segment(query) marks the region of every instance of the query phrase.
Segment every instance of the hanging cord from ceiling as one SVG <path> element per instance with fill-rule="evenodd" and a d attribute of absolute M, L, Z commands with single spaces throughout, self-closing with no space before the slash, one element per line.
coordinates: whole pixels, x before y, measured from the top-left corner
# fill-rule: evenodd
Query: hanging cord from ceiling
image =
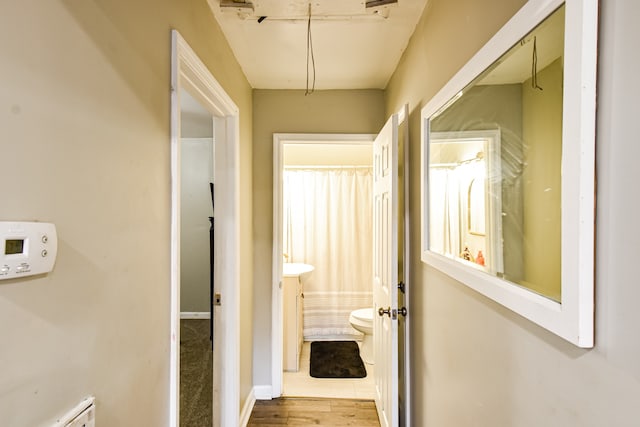
<path fill-rule="evenodd" d="M 537 37 L 534 37 L 533 42 L 532 66 L 531 75 L 532 73 L 531 81 L 531 85 L 533 89 L 538 89 L 542 91 L 544 89 L 538 85 L 537 78 L 538 73 L 537 68 L 537 59 L 538 61 L 537 54 Z"/>
<path fill-rule="evenodd" d="M 306 87 L 305 96 L 309 95 L 313 93 L 315 89 L 316 71 L 311 29 L 311 3 L 309 3 L 309 8 L 307 26 L 307 53 L 306 57 L 307 61 L 306 66 Z M 312 78 L 312 82 L 311 89 L 309 84 L 310 78 L 310 65 L 311 63 Z"/>

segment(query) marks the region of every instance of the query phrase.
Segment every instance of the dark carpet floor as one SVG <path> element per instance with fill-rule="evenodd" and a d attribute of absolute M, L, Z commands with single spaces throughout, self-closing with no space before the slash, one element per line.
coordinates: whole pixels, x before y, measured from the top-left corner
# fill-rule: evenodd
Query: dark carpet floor
<path fill-rule="evenodd" d="M 209 335 L 209 319 L 182 319 L 180 330 L 180 427 L 210 427 L 212 423 L 212 379 L 213 357 Z"/>

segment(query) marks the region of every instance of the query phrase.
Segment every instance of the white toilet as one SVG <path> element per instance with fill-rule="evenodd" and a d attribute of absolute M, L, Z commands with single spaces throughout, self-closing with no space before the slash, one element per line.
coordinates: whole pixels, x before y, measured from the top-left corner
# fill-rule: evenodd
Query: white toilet
<path fill-rule="evenodd" d="M 360 349 L 361 356 L 364 362 L 368 364 L 374 364 L 373 351 L 373 308 L 363 308 L 351 312 L 349 320 L 353 328 L 363 333 L 364 335 Z"/>

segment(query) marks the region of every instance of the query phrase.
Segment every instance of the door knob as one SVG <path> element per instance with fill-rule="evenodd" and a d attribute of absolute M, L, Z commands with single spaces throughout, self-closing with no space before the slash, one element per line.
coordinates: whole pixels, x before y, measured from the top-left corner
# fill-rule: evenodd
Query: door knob
<path fill-rule="evenodd" d="M 378 309 L 378 312 L 379 316 L 384 316 L 386 313 L 390 318 L 391 316 L 391 309 L 389 306 L 387 309 L 383 309 L 382 307 Z"/>

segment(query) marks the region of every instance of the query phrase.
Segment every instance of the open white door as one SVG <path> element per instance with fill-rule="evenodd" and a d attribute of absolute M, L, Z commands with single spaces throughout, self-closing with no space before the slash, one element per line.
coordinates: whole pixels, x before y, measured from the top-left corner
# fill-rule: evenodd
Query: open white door
<path fill-rule="evenodd" d="M 375 370 L 376 404 L 380 422 L 382 427 L 398 427 L 398 421 L 398 252 L 398 137 L 399 115 L 394 113 L 385 125 L 374 142 L 374 253 L 373 257 L 374 279 L 373 289 L 374 309 L 374 348 Z"/>

